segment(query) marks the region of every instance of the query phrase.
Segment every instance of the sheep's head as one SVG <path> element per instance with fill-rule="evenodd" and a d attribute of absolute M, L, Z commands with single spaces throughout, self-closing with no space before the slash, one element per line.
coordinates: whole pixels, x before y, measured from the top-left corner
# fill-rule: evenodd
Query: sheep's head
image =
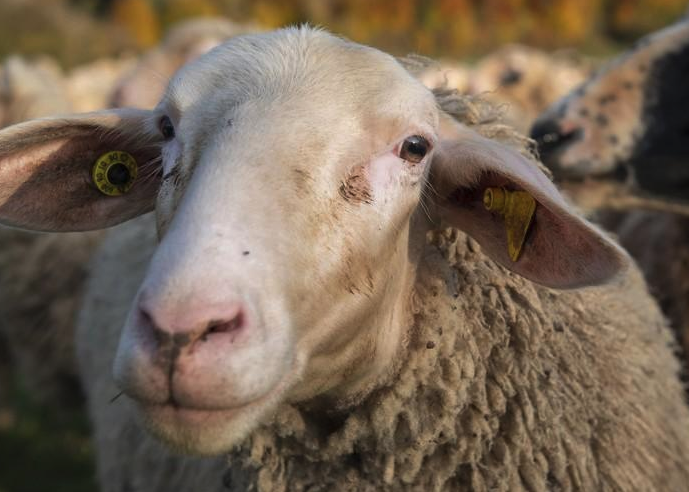
<path fill-rule="evenodd" d="M 531 131 L 533 138 L 537 140 L 544 163 L 552 169 L 557 179 L 579 179 L 590 176 L 613 181 L 621 181 L 629 186 L 631 192 L 643 192 L 669 198 L 686 199 L 689 188 L 689 113 L 686 108 L 689 103 L 689 92 L 686 88 L 689 74 L 689 21 L 685 20 L 639 41 L 635 47 L 612 61 L 580 87 L 556 103 L 537 120 Z"/>
<path fill-rule="evenodd" d="M 0 220 L 14 225 L 49 230 L 87 229 L 111 225 L 156 207 L 160 242 L 123 330 L 114 375 L 126 394 L 138 401 L 152 431 L 174 445 L 196 452 L 215 453 L 231 448 L 285 401 L 342 405 L 354 401 L 390 375 L 403 348 L 409 316 L 408 303 L 427 230 L 444 222 L 471 233 L 494 259 L 523 276 L 556 288 L 603 283 L 625 265 L 626 256 L 569 209 L 546 176 L 519 152 L 478 135 L 441 111 L 434 96 L 387 54 L 306 28 L 237 38 L 203 56 L 177 73 L 158 107 L 152 111 L 119 110 L 28 123 L 0 132 Z M 505 218 L 484 207 L 484 191 L 489 188 L 524 192 L 535 199 L 536 212 L 517 261 L 508 255 Z M 114 149 L 127 152 L 142 165 L 134 185 L 123 196 L 105 196 L 97 190 L 89 174 L 97 156 Z"/>
<path fill-rule="evenodd" d="M 487 99 L 506 106 L 507 116 L 519 126 L 526 124 L 534 119 L 552 100 L 567 93 L 569 89 L 579 84 L 584 78 L 584 70 L 570 60 L 551 56 L 539 50 L 525 46 L 515 45 L 507 45 L 482 59 L 476 66 L 468 85 L 471 93 L 484 95 Z"/>

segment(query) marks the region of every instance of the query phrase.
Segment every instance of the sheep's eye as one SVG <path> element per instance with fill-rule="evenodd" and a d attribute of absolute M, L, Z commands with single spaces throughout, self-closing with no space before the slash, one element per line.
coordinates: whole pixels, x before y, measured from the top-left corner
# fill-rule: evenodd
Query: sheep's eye
<path fill-rule="evenodd" d="M 520 82 L 522 78 L 522 73 L 514 69 L 508 69 L 501 75 L 500 82 L 500 86 L 509 86 L 514 85 Z"/>
<path fill-rule="evenodd" d="M 411 163 L 418 163 L 423 159 L 430 149 L 430 144 L 425 138 L 415 135 L 405 139 L 400 148 L 399 157 Z"/>
<path fill-rule="evenodd" d="M 168 116 L 163 116 L 159 122 L 159 129 L 165 140 L 169 140 L 175 137 L 175 132 L 173 124 Z"/>

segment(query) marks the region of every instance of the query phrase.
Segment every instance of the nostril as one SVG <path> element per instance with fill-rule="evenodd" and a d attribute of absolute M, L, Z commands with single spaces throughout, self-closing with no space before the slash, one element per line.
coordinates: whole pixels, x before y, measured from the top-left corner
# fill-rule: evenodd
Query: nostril
<path fill-rule="evenodd" d="M 531 138 L 535 140 L 539 146 L 539 148 L 550 145 L 557 142 L 560 138 L 561 134 L 560 126 L 553 120 L 539 120 L 533 126 L 530 133 Z"/>
<path fill-rule="evenodd" d="M 156 339 L 158 338 L 156 326 L 152 317 L 147 310 L 147 309 L 140 305 L 138 309 L 136 324 L 141 332 L 152 333 Z"/>
<path fill-rule="evenodd" d="M 523 76 L 522 72 L 513 68 L 510 68 L 501 74 L 500 81 L 500 85 L 504 87 L 511 86 L 516 84 L 520 82 Z"/>
<path fill-rule="evenodd" d="M 200 337 L 201 341 L 207 341 L 210 336 L 220 334 L 233 334 L 241 329 L 245 324 L 244 314 L 240 311 L 232 318 L 228 320 L 214 320 L 209 323 Z"/>
<path fill-rule="evenodd" d="M 540 155 L 546 165 L 554 170 L 558 167 L 554 154 L 562 150 L 568 144 L 580 139 L 583 134 L 583 130 L 579 128 L 568 132 L 563 131 L 558 123 L 552 120 L 545 120 L 543 121 L 537 121 L 532 128 L 530 134 L 531 138 L 535 140 Z"/>
<path fill-rule="evenodd" d="M 196 301 L 176 303 L 162 303 L 157 299 L 142 296 L 138 304 L 135 324 L 140 337 L 148 339 L 157 351 L 163 351 L 173 347 L 181 347 L 193 344 L 198 341 L 205 342 L 217 337 L 219 342 L 223 340 L 234 342 L 244 328 L 250 324 L 246 307 L 243 303 L 232 300 L 219 303 L 209 303 Z"/>
<path fill-rule="evenodd" d="M 138 317 L 139 315 L 139 320 L 140 324 L 144 326 L 153 328 L 155 325 L 152 317 L 149 313 L 143 306 L 139 306 Z"/>
<path fill-rule="evenodd" d="M 233 331 L 239 329 L 243 324 L 243 313 L 238 313 L 235 317 L 228 321 L 212 321 L 208 326 L 206 333 L 210 334 L 217 333 L 223 333 Z"/>

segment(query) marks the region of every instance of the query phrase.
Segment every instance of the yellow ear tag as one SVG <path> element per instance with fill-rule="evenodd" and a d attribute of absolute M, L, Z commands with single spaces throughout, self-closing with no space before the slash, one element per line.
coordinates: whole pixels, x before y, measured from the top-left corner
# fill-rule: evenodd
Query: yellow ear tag
<path fill-rule="evenodd" d="M 489 211 L 498 213 L 504 217 L 506 227 L 508 254 L 514 263 L 518 260 L 530 226 L 533 220 L 536 207 L 536 201 L 529 193 L 522 191 L 509 191 L 502 188 L 493 187 L 485 189 L 483 200 L 485 208 Z"/>
<path fill-rule="evenodd" d="M 138 174 L 138 167 L 136 161 L 132 155 L 123 151 L 110 151 L 100 156 L 92 167 L 92 177 L 95 184 L 99 191 L 104 194 L 110 196 L 118 196 L 127 192 L 132 186 Z"/>

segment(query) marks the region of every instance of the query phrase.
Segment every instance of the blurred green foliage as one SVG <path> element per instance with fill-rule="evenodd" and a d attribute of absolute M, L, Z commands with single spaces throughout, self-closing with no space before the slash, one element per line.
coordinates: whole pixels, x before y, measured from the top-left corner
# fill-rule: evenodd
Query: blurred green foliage
<path fill-rule="evenodd" d="M 43 53 L 53 55 L 67 67 L 103 56 L 116 55 L 128 50 L 141 50 L 155 44 L 168 26 L 183 19 L 195 16 L 224 15 L 238 21 L 255 21 L 268 27 L 305 22 L 323 26 L 360 42 L 372 44 L 397 54 L 415 51 L 431 56 L 470 56 L 485 53 L 506 42 L 521 42 L 547 48 L 575 47 L 587 52 L 600 52 L 611 46 L 616 48 L 643 34 L 668 24 L 679 17 L 687 8 L 686 0 L 192 0 L 1 0 L 0 5 L 0 57 L 14 51 L 29 54 Z"/>
<path fill-rule="evenodd" d="M 72 409 L 66 410 L 48 409 L 37 404 L 18 382 L 3 378 L 3 394 L 0 403 L 0 492 L 35 492 L 39 491 L 62 492 L 96 492 L 95 474 L 92 446 L 90 442 L 87 420 L 82 411 Z"/>

